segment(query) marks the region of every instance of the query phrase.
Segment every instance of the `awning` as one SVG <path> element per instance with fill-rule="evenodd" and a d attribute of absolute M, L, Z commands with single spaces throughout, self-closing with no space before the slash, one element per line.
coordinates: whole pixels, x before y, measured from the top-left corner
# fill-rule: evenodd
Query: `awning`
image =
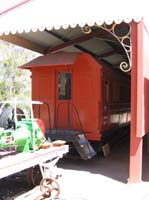
<path fill-rule="evenodd" d="M 42 31 L 46 29 L 48 30 L 64 28 L 65 29 L 69 27 L 75 28 L 78 24 L 81 28 L 86 24 L 91 26 L 95 24 L 102 25 L 103 23 L 110 24 L 113 22 L 120 24 L 123 21 L 128 23 L 132 21 L 138 22 L 143 18 L 141 17 L 147 16 L 147 11 L 148 6 L 145 5 L 143 1 L 133 1 L 127 0 L 123 1 L 117 0 L 80 0 L 73 1 L 67 0 L 35 0 L 15 0 L 14 6 L 12 4 L 12 0 L 9 8 L 9 4 L 0 8 L 0 35 L 12 33 L 12 34 L 26 32 L 34 31 L 34 32 L 38 30 Z M 1 0 L 1 4 L 5 5 L 9 0 Z"/>
<path fill-rule="evenodd" d="M 74 1 L 66 0 L 5 0 L 0 0 L 0 39 L 20 46 L 42 54 L 52 53 L 61 51 L 66 52 L 84 52 L 88 53 L 100 61 L 105 62 L 109 65 L 115 68 L 119 68 L 121 64 L 126 63 L 130 64 L 129 59 L 130 52 L 129 23 L 133 21 L 139 22 L 143 19 L 148 19 L 148 6 L 142 1 L 136 1 L 136 2 L 128 0 L 123 1 L 117 0 L 76 0 Z M 127 47 L 126 52 L 122 44 L 118 41 L 125 38 Z M 84 26 L 89 24 L 90 33 L 84 32 Z M 108 26 L 108 31 L 102 29 L 104 25 Z M 118 30 L 118 34 L 120 34 L 121 39 L 116 35 L 115 30 Z M 111 28 L 113 34 L 109 33 Z"/>

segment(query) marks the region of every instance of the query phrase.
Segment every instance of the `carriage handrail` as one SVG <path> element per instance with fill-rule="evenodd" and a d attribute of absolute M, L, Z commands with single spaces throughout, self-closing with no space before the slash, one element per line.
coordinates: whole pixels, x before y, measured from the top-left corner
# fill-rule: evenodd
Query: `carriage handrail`
<path fill-rule="evenodd" d="M 62 104 L 66 104 L 67 103 L 69 107 L 70 103 L 71 104 L 75 110 L 75 111 L 77 115 L 77 117 L 79 121 L 80 127 L 82 132 L 84 132 L 82 124 L 80 118 L 77 108 L 75 104 L 71 102 L 68 103 L 68 102 L 62 102 L 58 104 L 56 111 L 56 130 L 57 128 L 57 122 L 59 118 L 58 116 L 59 114 L 60 107 Z M 68 116 L 68 123 L 70 120 L 70 109 L 68 109 L 68 113 L 69 111 Z M 69 128 L 70 124 L 69 122 L 68 125 L 68 131 L 70 128 L 70 126 Z"/>

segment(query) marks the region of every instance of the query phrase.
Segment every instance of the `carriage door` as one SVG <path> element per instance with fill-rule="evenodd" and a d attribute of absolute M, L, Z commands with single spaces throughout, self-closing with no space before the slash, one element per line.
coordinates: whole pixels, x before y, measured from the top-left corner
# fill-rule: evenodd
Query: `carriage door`
<path fill-rule="evenodd" d="M 62 67 L 57 70 L 56 71 L 56 109 L 55 124 L 55 128 L 58 129 L 70 129 L 71 117 L 71 109 L 72 93 L 72 89 L 71 91 L 72 85 L 72 74 L 69 68 L 68 67 L 64 68 L 63 69 Z"/>

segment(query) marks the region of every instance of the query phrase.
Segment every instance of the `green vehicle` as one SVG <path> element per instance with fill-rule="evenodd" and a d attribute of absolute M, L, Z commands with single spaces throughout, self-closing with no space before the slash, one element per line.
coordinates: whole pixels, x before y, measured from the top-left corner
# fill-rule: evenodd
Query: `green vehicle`
<path fill-rule="evenodd" d="M 33 101 L 27 102 L 19 101 L 13 100 L 15 101 L 6 101 L 0 102 L 0 154 L 1 156 L 14 152 L 29 152 L 34 151 L 39 149 L 41 145 L 42 144 L 46 141 L 44 128 L 44 124 L 40 118 L 34 118 L 33 111 L 33 106 L 39 107 L 40 109 L 40 105 L 44 103 L 37 101 Z M 20 108 L 21 106 L 22 105 L 23 105 L 25 109 Z"/>

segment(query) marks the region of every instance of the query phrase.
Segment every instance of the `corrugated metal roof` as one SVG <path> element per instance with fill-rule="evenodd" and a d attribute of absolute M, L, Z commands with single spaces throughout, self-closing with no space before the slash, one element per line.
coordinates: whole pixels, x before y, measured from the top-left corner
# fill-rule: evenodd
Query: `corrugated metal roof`
<path fill-rule="evenodd" d="M 61 29 L 63 28 L 57 30 L 53 29 L 50 32 L 46 29 L 42 32 L 38 30 L 34 32 L 25 33 L 27 32 L 20 33 L 16 33 L 15 35 L 10 35 L 12 34 L 0 36 L 0 39 L 16 44 L 34 51 L 44 54 L 50 53 L 52 54 L 56 52 L 85 52 L 90 54 L 98 60 L 107 63 L 113 67 L 118 68 L 122 62 L 130 63 L 124 49 L 116 37 L 109 32 L 105 30 L 98 26 L 91 26 L 91 32 L 87 34 L 83 31 L 81 27 L 77 26 L 74 28 L 69 27 L 66 29 Z M 122 35 L 129 32 L 129 24 L 123 23 L 117 25 L 117 28 L 120 35 Z M 128 45 L 129 47 L 130 43 L 129 41 Z"/>
<path fill-rule="evenodd" d="M 133 20 L 137 22 L 141 20 L 144 15 L 146 7 L 142 1 L 135 1 L 126 0 L 121 2 L 117 0 L 111 0 L 113 1 L 105 0 L 83 0 L 79 1 L 79 0 L 74 1 L 66 0 L 31 0 L 26 3 L 22 4 L 23 5 L 17 7 L 17 3 L 13 6 L 8 8 L 8 6 L 1 11 L 0 20 L 0 34 L 6 34 L 6 35 L 10 33 L 15 34 L 16 32 L 21 33 L 24 31 L 26 32 L 35 31 L 39 30 L 42 31 L 46 28 L 47 30 L 63 28 L 65 29 L 69 27 L 69 26 L 73 28 L 78 25 L 82 27 L 86 24 L 91 26 L 95 24 L 100 25 L 104 23 L 111 24 L 112 22 L 119 23 L 123 21 L 128 23 Z M 6 0 L 1 0 L 4 4 L 5 4 Z M 6 8 L 10 12 L 4 12 Z M 24 0 L 20 0 L 20 4 Z"/>

